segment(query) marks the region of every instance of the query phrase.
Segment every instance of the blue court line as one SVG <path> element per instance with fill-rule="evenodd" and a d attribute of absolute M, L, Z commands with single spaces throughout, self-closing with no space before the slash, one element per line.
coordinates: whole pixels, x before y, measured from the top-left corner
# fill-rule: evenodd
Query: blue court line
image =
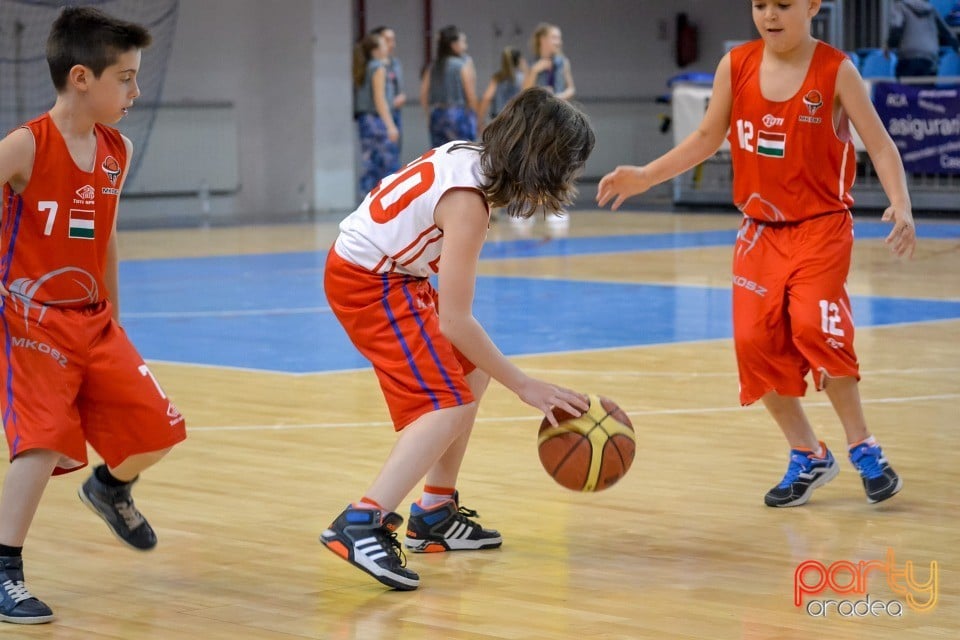
<path fill-rule="evenodd" d="M 322 288 L 324 254 L 315 252 L 126 262 L 121 265 L 124 325 L 146 359 L 300 373 L 341 370 L 367 367 L 327 308 Z M 592 282 L 499 276 L 478 278 L 474 312 L 498 345 L 507 355 L 516 355 L 730 338 L 730 289 L 625 283 Z M 859 327 L 960 318 L 960 301 L 869 297 L 857 296 L 851 302 Z"/>

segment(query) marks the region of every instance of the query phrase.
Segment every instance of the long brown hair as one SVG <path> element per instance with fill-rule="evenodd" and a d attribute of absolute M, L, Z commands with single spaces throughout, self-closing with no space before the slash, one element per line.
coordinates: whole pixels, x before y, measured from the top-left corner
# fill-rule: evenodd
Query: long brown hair
<path fill-rule="evenodd" d="M 541 39 L 550 31 L 554 29 L 560 30 L 556 25 L 544 22 L 537 25 L 531 38 L 531 48 L 535 57 L 538 58 L 542 57 L 541 46 Z"/>
<path fill-rule="evenodd" d="M 571 203 L 577 192 L 574 184 L 595 144 L 595 135 L 586 115 L 568 102 L 557 98 L 549 91 L 541 87 L 533 87 L 523 91 L 513 98 L 483 132 L 481 143 L 481 169 L 485 179 L 481 187 L 491 207 L 504 207 L 510 216 L 528 218 L 541 209 L 546 213 L 558 212 Z"/>
<path fill-rule="evenodd" d="M 371 33 L 367 35 L 358 42 L 354 49 L 353 62 L 353 77 L 355 88 L 359 88 L 364 85 L 367 64 L 372 57 L 372 52 L 381 45 L 381 35 Z"/>
<path fill-rule="evenodd" d="M 499 70 L 493 74 L 493 78 L 499 82 L 509 81 L 514 79 L 517 69 L 520 64 L 521 56 L 520 50 L 515 47 L 509 46 L 503 49 L 501 55 L 501 61 Z"/>

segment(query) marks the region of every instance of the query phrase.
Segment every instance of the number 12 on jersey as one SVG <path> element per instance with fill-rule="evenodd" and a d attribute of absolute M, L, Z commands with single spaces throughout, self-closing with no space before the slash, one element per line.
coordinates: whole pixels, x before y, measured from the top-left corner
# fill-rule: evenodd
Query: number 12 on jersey
<path fill-rule="evenodd" d="M 753 123 L 747 120 L 739 119 L 736 122 L 737 132 L 737 136 L 740 148 L 749 152 L 754 152 L 754 147 L 752 142 L 754 137 L 754 128 Z"/>

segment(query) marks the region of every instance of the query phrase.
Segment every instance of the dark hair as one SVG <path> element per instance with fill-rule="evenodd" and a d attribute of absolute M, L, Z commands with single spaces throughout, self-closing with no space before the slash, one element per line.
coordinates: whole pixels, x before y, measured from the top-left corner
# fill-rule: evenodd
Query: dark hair
<path fill-rule="evenodd" d="M 355 88 L 360 88 L 364 83 L 366 76 L 366 70 L 367 64 L 372 57 L 372 52 L 381 45 L 381 35 L 371 33 L 362 38 L 357 44 L 354 49 L 353 62 L 353 79 Z"/>
<path fill-rule="evenodd" d="M 437 45 L 437 52 L 436 59 L 433 64 L 431 73 L 432 75 L 431 81 L 440 79 L 447 58 L 458 55 L 453 50 L 453 43 L 460 39 L 464 33 L 454 25 L 449 25 L 440 30 Z"/>
<path fill-rule="evenodd" d="M 373 35 L 382 35 L 385 31 L 392 30 L 389 26 L 382 25 L 372 29 L 369 33 Z"/>
<path fill-rule="evenodd" d="M 147 29 L 139 24 L 119 20 L 97 9 L 89 7 L 65 7 L 53 24 L 46 45 L 46 55 L 52 81 L 58 92 L 66 87 L 70 69 L 76 65 L 81 65 L 91 69 L 95 77 L 99 78 L 103 71 L 116 62 L 120 55 L 133 49 L 143 49 L 151 44 L 152 38 Z"/>
<path fill-rule="evenodd" d="M 586 115 L 567 101 L 557 98 L 548 90 L 541 87 L 533 87 L 523 91 L 509 101 L 502 111 L 484 130 L 480 145 L 481 169 L 486 181 L 480 186 L 491 207 L 505 207 L 509 216 L 528 218 L 542 208 L 544 212 L 558 212 L 571 203 L 576 193 L 574 181 L 581 171 L 595 144 L 595 135 Z"/>

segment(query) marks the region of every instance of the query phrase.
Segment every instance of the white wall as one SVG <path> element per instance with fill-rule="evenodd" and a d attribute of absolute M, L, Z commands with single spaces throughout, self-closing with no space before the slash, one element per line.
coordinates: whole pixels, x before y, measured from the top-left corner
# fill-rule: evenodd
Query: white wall
<path fill-rule="evenodd" d="M 128 225 L 162 223 L 166 220 L 216 222 L 283 217 L 306 210 L 345 210 L 353 205 L 353 141 L 349 65 L 352 42 L 352 7 L 344 0 L 182 0 L 173 50 L 168 65 L 163 102 L 233 102 L 238 132 L 238 157 L 224 160 L 239 162 L 240 188 L 236 195 L 213 197 L 210 215 L 203 214 L 200 198 L 126 199 L 121 220 Z"/>
<path fill-rule="evenodd" d="M 317 211 L 347 211 L 354 203 L 356 129 L 351 117 L 350 56 L 355 35 L 353 3 L 347 0 L 181 0 L 179 22 L 167 73 L 163 101 L 233 102 L 238 134 L 240 190 L 235 196 L 213 198 L 211 214 L 203 215 L 199 198 L 126 199 L 122 221 L 145 224 L 183 219 L 219 222 L 279 217 L 309 209 Z M 748 3 L 707 0 L 487 0 L 433 0 L 433 31 L 452 23 L 466 31 L 482 91 L 505 45 L 519 45 L 529 55 L 529 37 L 536 24 L 544 20 L 561 26 L 581 101 L 598 131 L 598 144 L 587 175 L 601 175 L 612 163 L 647 160 L 668 147 L 671 137 L 659 134 L 657 114 L 667 109 L 651 102 L 654 96 L 664 93 L 667 79 L 681 70 L 674 63 L 673 36 L 676 12 L 685 11 L 700 30 L 700 60 L 688 70 L 712 71 L 720 57 L 724 40 L 754 37 Z M 404 113 L 404 159 L 412 158 L 428 146 L 424 115 L 417 105 L 419 73 L 424 61 L 423 0 L 366 0 L 366 28 L 387 24 L 396 30 L 409 104 Z"/>

